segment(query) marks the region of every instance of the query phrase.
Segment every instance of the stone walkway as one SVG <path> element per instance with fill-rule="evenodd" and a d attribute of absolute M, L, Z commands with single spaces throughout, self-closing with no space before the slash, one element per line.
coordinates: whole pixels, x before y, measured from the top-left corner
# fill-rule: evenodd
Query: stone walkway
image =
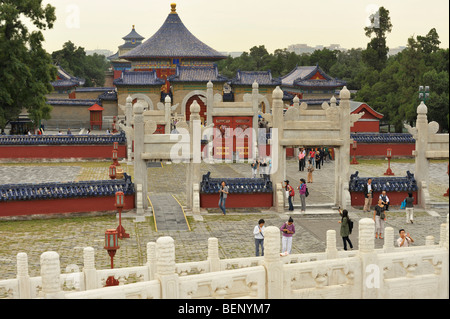
<path fill-rule="evenodd" d="M 166 193 L 161 193 L 159 194 L 153 194 L 149 195 L 149 199 L 151 203 L 151 205 L 156 222 L 156 228 L 159 231 L 181 231 L 190 230 L 188 225 L 182 208 L 178 202 L 175 197 L 170 194 Z"/>

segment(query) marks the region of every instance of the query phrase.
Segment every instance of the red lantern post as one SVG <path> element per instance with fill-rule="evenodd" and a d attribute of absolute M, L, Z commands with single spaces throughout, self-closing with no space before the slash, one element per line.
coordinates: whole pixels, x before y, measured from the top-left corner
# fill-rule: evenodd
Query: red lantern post
<path fill-rule="evenodd" d="M 105 244 L 104 249 L 106 249 L 111 259 L 111 269 L 115 268 L 114 267 L 113 259 L 118 248 L 119 249 L 120 248 L 118 244 L 118 235 L 117 230 L 113 229 L 109 229 L 105 231 Z M 119 281 L 114 278 L 114 276 L 109 276 L 106 281 L 106 286 L 115 286 L 119 285 Z"/>
<path fill-rule="evenodd" d="M 119 214 L 119 225 L 116 230 L 120 239 L 126 238 L 130 238 L 130 234 L 126 233 L 124 228 L 121 223 L 121 214 L 124 204 L 124 193 L 121 191 L 119 191 L 115 193 L 116 197 L 116 200 L 115 205 L 118 210 Z"/>
<path fill-rule="evenodd" d="M 390 162 L 392 155 L 392 149 L 390 148 L 388 148 L 387 151 L 388 164 L 388 168 L 384 174 L 385 175 L 391 176 L 395 175 L 392 171 L 390 167 Z"/>
<path fill-rule="evenodd" d="M 353 147 L 353 158 L 350 164 L 353 165 L 359 164 L 359 163 L 356 159 L 356 153 L 357 145 L 357 141 L 355 140 L 353 140 L 352 149 Z"/>
<path fill-rule="evenodd" d="M 113 148 L 112 154 L 112 158 L 113 162 L 112 165 L 116 166 L 120 166 L 120 163 L 118 161 L 118 151 L 114 149 Z"/>
<path fill-rule="evenodd" d="M 111 164 L 109 168 L 109 173 L 110 179 L 114 179 L 112 180 L 116 179 L 117 175 L 116 170 L 116 166 L 113 164 Z"/>
<path fill-rule="evenodd" d="M 116 126 L 116 120 L 117 122 L 116 116 L 113 117 L 112 132 L 113 134 L 118 133 Z"/>

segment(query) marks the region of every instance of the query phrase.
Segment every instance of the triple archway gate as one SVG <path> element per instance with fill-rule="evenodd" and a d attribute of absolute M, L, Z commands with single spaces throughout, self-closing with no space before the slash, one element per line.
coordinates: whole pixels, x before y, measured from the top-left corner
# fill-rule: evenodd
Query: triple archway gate
<path fill-rule="evenodd" d="M 257 128 L 259 96 L 257 83 L 253 83 L 252 92 L 243 102 L 224 102 L 211 100 L 211 84 L 208 83 L 207 91 L 208 101 L 207 115 L 213 124 L 203 128 L 200 117 L 200 106 L 195 100 L 190 107 L 190 121 L 178 123 L 177 134 L 153 134 L 157 127 L 156 115 L 154 111 L 144 111 L 142 103 L 136 103 L 133 108 L 131 101 L 126 104 L 127 114 L 133 113 L 133 128 L 131 132 L 129 127 L 123 127 L 134 140 L 134 170 L 136 189 L 136 204 L 138 216 L 148 208 L 147 195 L 147 161 L 161 161 L 183 162 L 188 165 L 186 179 L 186 205 L 195 214 L 200 212 L 199 186 L 201 181 L 200 165 L 202 161 L 201 141 L 208 129 L 211 137 L 210 147 L 214 149 L 214 118 L 219 119 L 225 115 L 240 119 L 247 119 L 249 127 Z M 284 113 L 283 92 L 278 86 L 272 93 L 272 113 L 261 114 L 271 126 L 270 154 L 272 161 L 271 177 L 274 187 L 274 205 L 278 212 L 284 212 L 284 199 L 283 182 L 286 177 L 286 148 L 293 146 L 313 147 L 325 145 L 335 148 L 335 189 L 334 204 L 346 209 L 351 205 L 349 189 L 349 154 L 352 141 L 350 137 L 350 128 L 363 114 L 350 115 L 350 93 L 345 87 L 340 93 L 340 103 L 338 107 L 334 98 L 329 103 L 324 103 L 321 110 L 309 110 L 306 103 L 299 104 L 298 98 L 294 98 L 294 104 Z M 244 154 L 251 160 L 257 156 L 257 133 L 246 137 L 247 144 L 242 145 Z M 165 111 L 170 113 L 170 101 L 166 101 Z M 206 161 L 215 162 L 217 158 L 209 156 Z"/>

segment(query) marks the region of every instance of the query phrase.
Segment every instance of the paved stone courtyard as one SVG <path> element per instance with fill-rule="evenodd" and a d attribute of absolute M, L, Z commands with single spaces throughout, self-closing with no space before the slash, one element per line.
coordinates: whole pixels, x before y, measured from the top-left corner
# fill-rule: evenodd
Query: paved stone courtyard
<path fill-rule="evenodd" d="M 115 268 L 141 265 L 146 262 L 146 244 L 162 236 L 171 236 L 175 239 L 177 263 L 207 259 L 207 241 L 210 236 L 219 238 L 220 258 L 234 258 L 254 255 L 254 244 L 252 231 L 259 218 L 264 218 L 267 226 L 280 226 L 289 218 L 288 214 L 278 214 L 272 211 L 242 210 L 229 210 L 226 216 L 222 216 L 218 209 L 213 209 L 203 215 L 204 221 L 195 221 L 192 216 L 187 216 L 192 231 L 155 231 L 154 218 L 147 217 L 145 222 L 136 223 L 131 219 L 122 219 L 123 225 L 132 238 L 120 241 L 120 247 L 115 258 Z M 114 212 L 102 216 L 59 218 L 22 221 L 0 221 L 0 279 L 7 279 L 16 277 L 16 255 L 20 252 L 27 252 L 29 261 L 29 271 L 31 276 L 39 276 L 40 269 L 39 264 L 40 256 L 43 252 L 52 250 L 60 254 L 62 273 L 70 265 L 76 265 L 82 270 L 83 248 L 89 246 L 94 247 L 96 252 L 96 267 L 100 269 L 109 267 L 109 258 L 104 248 L 104 230 L 117 227 L 118 223 Z M 293 253 L 322 252 L 325 248 L 326 230 L 336 229 L 338 250 L 343 247 L 339 234 L 339 216 L 337 212 L 321 207 L 333 202 L 334 186 L 334 162 L 326 163 L 323 168 L 314 172 L 314 183 L 309 185 L 311 194 L 307 202 L 307 214 L 302 215 L 295 211 L 293 215 L 296 232 L 293 241 Z M 0 183 L 36 182 L 37 179 L 50 177 L 57 181 L 96 179 L 107 179 L 109 162 L 87 162 L 67 163 L 38 163 L 0 164 L 0 171 L 2 178 Z M 448 208 L 438 208 L 431 212 L 416 210 L 414 224 L 404 225 L 404 212 L 394 208 L 388 215 L 387 226 L 393 227 L 396 234 L 400 228 L 406 228 L 419 245 L 424 244 L 426 235 L 433 235 L 439 241 L 440 225 L 446 222 Z M 185 202 L 185 166 L 181 164 L 164 164 L 162 168 L 149 168 L 150 194 L 167 193 L 174 194 L 183 206 Z M 448 202 L 448 198 L 442 196 L 448 187 L 447 162 L 430 163 L 431 193 L 434 202 Z M 251 177 L 250 164 L 202 164 L 202 174 L 211 171 L 211 177 Z M 381 176 L 386 169 L 385 161 L 361 161 L 361 165 L 351 166 L 351 172 L 358 170 L 360 176 Z M 306 173 L 298 172 L 298 162 L 290 159 L 287 164 L 287 176 L 295 187 L 300 177 L 305 177 Z M 397 176 L 405 176 L 407 170 L 413 171 L 415 165 L 411 162 L 393 162 L 391 168 Z M 361 218 L 373 216 L 360 210 L 353 210 L 350 215 L 356 223 Z M 358 228 L 355 222 L 355 228 L 350 237 L 356 249 L 358 240 Z M 126 172 L 133 176 L 132 166 L 122 165 Z M 376 248 L 382 248 L 383 240 L 376 240 Z M 296 195 L 295 203 L 299 203 Z"/>

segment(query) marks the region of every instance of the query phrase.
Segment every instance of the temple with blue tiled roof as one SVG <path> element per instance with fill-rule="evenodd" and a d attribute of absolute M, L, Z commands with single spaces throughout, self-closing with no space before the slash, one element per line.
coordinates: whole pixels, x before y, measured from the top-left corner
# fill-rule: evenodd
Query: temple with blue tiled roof
<path fill-rule="evenodd" d="M 281 78 L 281 87 L 283 91 L 289 94 L 298 96 L 300 100 L 306 102 L 310 105 L 322 104 L 325 101 L 327 101 L 341 89 L 346 85 L 345 81 L 333 78 L 325 73 L 318 64 L 315 66 L 298 66 L 289 73 Z"/>
<path fill-rule="evenodd" d="M 131 50 L 142 44 L 142 42 L 145 38 L 138 34 L 135 29 L 135 25 L 133 25 L 131 32 L 122 38 L 126 42 L 119 46 L 118 50 L 115 54 L 108 57 L 107 58 L 111 63 L 114 73 L 113 78 L 115 79 L 119 78 L 122 72 L 126 70 L 131 70 L 131 65 L 130 61 L 120 58 L 120 56 L 125 54 Z"/>
<path fill-rule="evenodd" d="M 58 64 L 56 64 L 57 70 L 57 79 L 51 83 L 55 91 L 61 94 L 64 93 L 68 93 L 70 94 L 76 87 L 83 86 L 85 82 L 85 80 L 81 78 L 76 77 L 72 75 L 66 71 Z"/>

